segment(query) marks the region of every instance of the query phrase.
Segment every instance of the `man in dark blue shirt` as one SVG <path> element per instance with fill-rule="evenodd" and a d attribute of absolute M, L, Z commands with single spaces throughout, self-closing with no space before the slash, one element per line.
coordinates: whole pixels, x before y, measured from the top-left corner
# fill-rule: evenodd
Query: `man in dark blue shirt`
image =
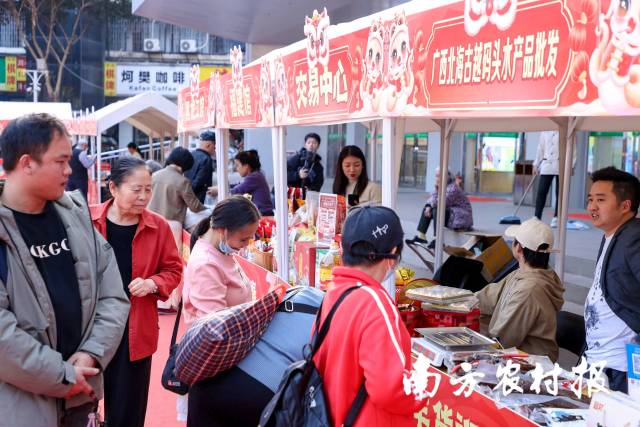
<path fill-rule="evenodd" d="M 215 141 L 215 133 L 212 131 L 204 131 L 200 136 L 199 146 L 192 154 L 194 158 L 194 166 L 184 174 L 191 182 L 194 193 L 201 203 L 204 203 L 208 188 L 212 186 L 212 178 L 214 170 L 212 156 L 214 156 L 216 148 Z"/>

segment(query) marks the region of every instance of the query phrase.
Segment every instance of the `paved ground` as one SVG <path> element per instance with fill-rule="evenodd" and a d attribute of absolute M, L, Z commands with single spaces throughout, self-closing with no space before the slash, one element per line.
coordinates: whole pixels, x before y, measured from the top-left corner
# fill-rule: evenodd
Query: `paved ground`
<path fill-rule="evenodd" d="M 584 301 L 592 282 L 595 261 L 602 234 L 598 229 L 591 228 L 583 231 L 567 230 L 567 243 L 565 271 L 565 310 L 582 314 Z M 510 200 L 496 201 L 505 196 L 493 197 L 486 197 L 480 194 L 478 199 L 486 199 L 492 201 L 472 201 L 474 216 L 474 229 L 484 232 L 502 234 L 507 226 L 498 224 L 502 216 L 513 214 L 514 204 Z M 418 221 L 418 215 L 427 198 L 423 191 L 400 187 L 397 202 L 397 211 L 402 221 L 406 237 L 413 237 Z M 410 250 L 404 250 L 403 255 L 403 263 L 416 269 L 420 275 L 431 277 L 432 273 L 425 268 L 421 260 Z M 444 243 L 452 245 L 459 245 L 466 240 L 466 236 L 446 230 Z M 523 220 L 533 217 L 534 207 L 523 206 L 518 214 Z M 551 209 L 546 209 L 544 219 L 550 222 L 552 214 Z M 432 228 L 428 233 L 429 240 L 433 238 Z M 570 214 L 584 214 L 585 212 L 571 211 Z M 591 227 L 590 221 L 583 220 L 582 221 Z"/>

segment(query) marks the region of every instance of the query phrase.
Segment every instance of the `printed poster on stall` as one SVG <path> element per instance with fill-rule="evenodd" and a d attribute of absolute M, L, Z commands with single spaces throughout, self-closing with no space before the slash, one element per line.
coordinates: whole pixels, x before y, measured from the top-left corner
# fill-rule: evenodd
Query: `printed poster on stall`
<path fill-rule="evenodd" d="M 245 282 L 250 284 L 252 291 L 252 300 L 261 298 L 268 293 L 270 288 L 275 285 L 282 284 L 289 288 L 289 284 L 283 280 L 277 275 L 273 273 L 239 255 L 233 255 L 240 274 Z"/>
<path fill-rule="evenodd" d="M 343 196 L 332 194 L 321 193 L 319 197 L 317 227 L 318 244 L 329 246 L 333 241 L 335 236 L 341 232 L 341 227 L 346 215 L 346 202 Z"/>

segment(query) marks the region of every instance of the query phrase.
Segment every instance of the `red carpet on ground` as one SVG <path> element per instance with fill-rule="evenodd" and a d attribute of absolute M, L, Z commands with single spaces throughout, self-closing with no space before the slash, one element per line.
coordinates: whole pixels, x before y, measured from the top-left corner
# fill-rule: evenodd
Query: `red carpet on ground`
<path fill-rule="evenodd" d="M 187 424 L 178 422 L 176 416 L 176 395 L 164 389 L 161 384 L 161 377 L 168 355 L 171 336 L 175 319 L 175 315 L 161 315 L 159 318 L 159 326 L 160 328 L 158 350 L 153 357 L 150 388 L 145 427 L 183 427 Z M 184 330 L 184 325 L 181 325 L 180 332 L 178 336 L 178 341 Z"/>

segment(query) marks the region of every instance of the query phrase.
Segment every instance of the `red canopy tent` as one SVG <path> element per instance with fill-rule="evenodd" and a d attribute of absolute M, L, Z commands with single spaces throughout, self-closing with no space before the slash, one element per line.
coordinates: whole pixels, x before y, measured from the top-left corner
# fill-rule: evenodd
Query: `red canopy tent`
<path fill-rule="evenodd" d="M 287 126 L 382 120 L 383 140 L 383 203 L 391 207 L 395 204 L 401 145 L 399 140 L 405 131 L 439 131 L 441 136 L 441 168 L 447 167 L 449 157 L 449 142 L 453 132 L 480 131 L 527 131 L 556 130 L 560 132 L 562 163 L 559 238 L 560 256 L 555 266 L 562 277 L 570 171 L 576 132 L 580 130 L 639 130 L 637 117 L 640 112 L 640 47 L 639 5 L 617 0 L 439 0 L 430 2 L 413 1 L 349 23 L 332 26 L 328 14 L 316 11 L 301 24 L 306 39 L 268 54 L 262 59 L 243 68 L 235 66 L 232 75 L 210 84 L 209 96 L 215 100 L 216 127 L 273 127 L 276 171 L 284 171 L 283 128 Z M 269 94 L 273 103 L 272 122 L 267 111 L 257 112 L 255 106 L 268 106 Z M 239 107 L 238 100 L 246 101 L 248 95 L 252 108 L 250 117 Z M 249 90 L 229 89 L 239 82 L 249 84 Z M 441 228 L 437 234 L 437 247 L 442 248 L 443 233 Z M 436 268 L 442 261 L 442 251 L 437 251 Z M 265 78 L 257 79 L 270 72 L 271 86 Z M 276 190 L 287 183 L 277 179 Z M 446 190 L 443 181 L 439 192 Z M 286 220 L 284 213 L 277 219 Z"/>

